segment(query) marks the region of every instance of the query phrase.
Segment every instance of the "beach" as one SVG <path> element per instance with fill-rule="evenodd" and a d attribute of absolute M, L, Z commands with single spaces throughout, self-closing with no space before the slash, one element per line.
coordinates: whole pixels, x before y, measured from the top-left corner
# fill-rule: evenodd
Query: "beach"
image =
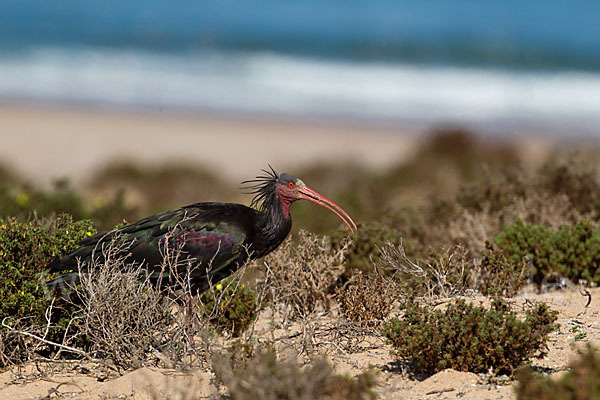
<path fill-rule="evenodd" d="M 2 104 L 0 108 L 0 124 L 1 128 L 0 159 L 2 164 L 38 184 L 46 184 L 58 178 L 67 178 L 75 184 L 84 183 L 92 171 L 115 160 L 155 165 L 177 162 L 198 164 L 235 181 L 253 176 L 269 164 L 281 171 L 285 170 L 293 172 L 295 168 L 316 162 L 329 163 L 348 162 L 376 169 L 400 162 L 410 156 L 418 140 L 418 132 L 393 126 L 314 121 L 309 120 L 175 112 L 169 111 L 72 107 L 63 105 Z"/>

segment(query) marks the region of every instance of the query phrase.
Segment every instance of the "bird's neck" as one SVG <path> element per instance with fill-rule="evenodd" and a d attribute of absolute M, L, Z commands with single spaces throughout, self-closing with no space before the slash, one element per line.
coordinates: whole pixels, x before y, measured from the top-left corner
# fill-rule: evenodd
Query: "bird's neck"
<path fill-rule="evenodd" d="M 260 216 L 258 226 L 260 230 L 261 241 L 262 248 L 258 257 L 265 255 L 273 250 L 286 238 L 290 231 L 292 223 L 289 211 L 291 202 L 281 201 L 278 196 L 273 196 L 273 198 L 268 200 L 269 204 L 263 209 Z"/>
<path fill-rule="evenodd" d="M 274 204 L 275 203 L 279 204 L 280 211 L 284 218 L 290 219 L 290 208 L 292 203 L 296 200 L 285 195 L 287 194 L 281 190 L 279 186 L 276 188 Z"/>

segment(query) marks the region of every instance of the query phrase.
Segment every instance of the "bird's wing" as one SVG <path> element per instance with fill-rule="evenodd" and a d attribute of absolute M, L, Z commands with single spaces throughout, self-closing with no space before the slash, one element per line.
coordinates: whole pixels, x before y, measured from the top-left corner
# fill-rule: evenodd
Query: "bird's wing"
<path fill-rule="evenodd" d="M 152 230 L 144 230 L 142 239 L 132 250 L 135 260 L 154 260 L 152 271 L 154 275 L 161 274 L 163 278 L 170 275 L 173 271 L 165 271 L 163 262 L 165 254 L 169 254 L 171 262 L 177 254 L 180 261 L 184 259 L 193 260 L 190 264 L 183 262 L 176 266 L 176 270 L 179 276 L 185 275 L 188 271 L 192 280 L 200 281 L 209 276 L 215 282 L 230 274 L 233 270 L 248 258 L 249 234 L 248 226 L 244 221 L 247 211 L 239 208 L 226 205 L 215 204 L 184 208 Z M 160 253 L 157 258 L 157 248 Z M 138 235 L 143 233 L 138 231 Z"/>
<path fill-rule="evenodd" d="M 161 232 L 166 232 L 169 228 L 160 226 L 166 221 L 173 220 L 179 210 L 175 210 L 162 213 L 151 216 L 117 230 L 100 232 L 90 237 L 84 239 L 79 243 L 80 247 L 73 252 L 53 262 L 46 267 L 53 272 L 69 272 L 76 271 L 79 262 L 89 262 L 93 255 L 95 260 L 100 260 L 103 252 L 111 241 L 116 238 L 126 239 L 130 242 L 133 240 L 137 241 L 149 237 L 160 235 Z"/>
<path fill-rule="evenodd" d="M 49 266 L 52 271 L 64 271 L 76 269 L 76 259 L 89 262 L 92 257 L 97 260 L 101 260 L 102 252 L 98 250 L 116 236 L 119 241 L 129 243 L 130 260 L 143 263 L 153 279 L 161 279 L 166 283 L 165 279 L 173 278 L 173 273 L 183 277 L 187 272 L 195 285 L 205 290 L 209 276 L 214 283 L 230 274 L 248 258 L 249 237 L 251 233 L 251 222 L 255 211 L 245 206 L 217 203 L 199 203 L 176 210 L 165 212 L 148 217 L 115 231 L 100 233 L 84 240 L 81 248 Z M 165 255 L 170 255 L 171 266 L 164 263 Z M 174 263 L 176 254 L 178 263 Z"/>

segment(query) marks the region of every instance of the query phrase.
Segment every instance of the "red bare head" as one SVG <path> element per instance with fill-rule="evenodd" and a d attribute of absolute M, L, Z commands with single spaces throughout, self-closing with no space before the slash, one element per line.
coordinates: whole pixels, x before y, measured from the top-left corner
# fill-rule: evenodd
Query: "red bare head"
<path fill-rule="evenodd" d="M 328 209 L 337 215 L 353 233 L 357 230 L 355 223 L 347 213 L 340 207 L 317 192 L 305 185 L 303 181 L 287 173 L 283 173 L 278 176 L 276 183 L 276 193 L 281 201 L 284 208 L 284 213 L 289 213 L 289 205 L 296 200 L 305 199 Z"/>

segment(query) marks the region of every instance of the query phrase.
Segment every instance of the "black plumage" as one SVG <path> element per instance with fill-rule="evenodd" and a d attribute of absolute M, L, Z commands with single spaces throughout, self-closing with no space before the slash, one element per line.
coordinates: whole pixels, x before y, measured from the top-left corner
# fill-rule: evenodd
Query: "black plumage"
<path fill-rule="evenodd" d="M 250 208 L 241 204 L 220 203 L 198 203 L 151 216 L 114 231 L 99 233 L 82 241 L 80 249 L 48 265 L 49 271 L 62 273 L 53 282 L 58 283 L 77 278 L 77 266 L 79 261 L 84 270 L 92 265 L 91 260 L 101 261 L 102 255 L 101 247 L 115 238 L 128 244 L 128 260 L 143 263 L 153 280 L 168 283 L 173 281 L 172 272 L 182 276 L 189 272 L 193 290 L 203 291 L 207 289 L 210 282 L 215 283 L 234 272 L 250 258 L 254 259 L 262 257 L 277 248 L 290 232 L 292 223 L 289 209 L 292 202 L 301 199 L 312 201 L 329 209 L 341 218 L 352 232 L 357 228 L 354 222 L 342 209 L 305 185 L 300 179 L 288 174 L 278 174 L 272 167 L 269 171 L 263 169 L 264 175 L 245 182 L 248 193 L 255 195 Z M 192 262 L 193 267 L 190 271 L 184 263 L 175 272 L 162 269 L 165 247 L 177 249 Z"/>

